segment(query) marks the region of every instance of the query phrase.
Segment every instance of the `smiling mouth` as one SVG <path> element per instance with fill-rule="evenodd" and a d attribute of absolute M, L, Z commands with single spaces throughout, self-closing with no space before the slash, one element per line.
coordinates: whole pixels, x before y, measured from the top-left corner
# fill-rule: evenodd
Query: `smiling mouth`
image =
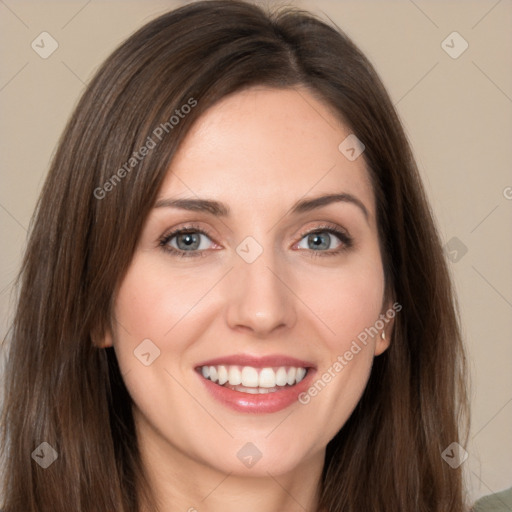
<path fill-rule="evenodd" d="M 257 367 L 234 365 L 210 365 L 197 367 L 198 372 L 207 380 L 211 381 L 219 386 L 244 393 L 255 394 L 263 394 L 276 392 L 291 388 L 303 380 L 306 376 L 309 369 L 304 367 L 285 366 L 256 368 Z"/>

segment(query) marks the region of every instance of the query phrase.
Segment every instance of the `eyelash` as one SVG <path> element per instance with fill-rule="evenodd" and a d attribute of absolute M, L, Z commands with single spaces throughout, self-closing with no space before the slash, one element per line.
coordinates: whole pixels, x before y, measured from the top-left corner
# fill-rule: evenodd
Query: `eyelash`
<path fill-rule="evenodd" d="M 163 236 L 159 241 L 159 245 L 163 251 L 177 257 L 199 257 L 206 256 L 206 251 L 182 251 L 168 245 L 169 241 L 177 235 L 192 233 L 199 233 L 211 238 L 212 238 L 208 231 L 194 224 L 191 224 L 187 226 L 179 228 Z"/>
<path fill-rule="evenodd" d="M 159 247 L 165 252 L 177 257 L 200 257 L 207 256 L 206 250 L 182 251 L 168 245 L 169 241 L 177 235 L 193 233 L 198 233 L 206 236 L 211 239 L 212 237 L 208 231 L 194 224 L 191 224 L 187 226 L 179 228 L 162 236 L 159 240 Z M 300 242 L 305 236 L 323 233 L 328 233 L 336 236 L 341 241 L 341 246 L 335 250 L 325 251 L 309 251 L 312 257 L 322 256 L 333 256 L 345 252 L 353 247 L 353 239 L 346 232 L 331 224 L 325 224 L 300 234 Z"/>

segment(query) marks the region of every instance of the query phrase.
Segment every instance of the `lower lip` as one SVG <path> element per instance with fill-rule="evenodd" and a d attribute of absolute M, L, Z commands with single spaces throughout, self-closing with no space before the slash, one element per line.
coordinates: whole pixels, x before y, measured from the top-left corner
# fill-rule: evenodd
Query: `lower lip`
<path fill-rule="evenodd" d="M 236 391 L 226 387 L 216 384 L 205 378 L 198 372 L 198 376 L 214 398 L 224 405 L 238 412 L 253 413 L 270 413 L 277 412 L 286 408 L 298 401 L 298 396 L 310 386 L 315 370 L 310 368 L 302 381 L 293 386 L 288 386 L 284 387 L 280 390 L 263 394 L 253 394 Z"/>

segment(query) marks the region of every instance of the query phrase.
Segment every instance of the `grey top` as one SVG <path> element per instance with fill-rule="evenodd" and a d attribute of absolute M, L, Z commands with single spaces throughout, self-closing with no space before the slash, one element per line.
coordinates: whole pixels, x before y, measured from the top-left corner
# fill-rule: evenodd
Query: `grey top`
<path fill-rule="evenodd" d="M 512 512 L 512 488 L 508 489 L 498 493 L 486 496 L 478 500 L 473 507 L 472 512 Z"/>

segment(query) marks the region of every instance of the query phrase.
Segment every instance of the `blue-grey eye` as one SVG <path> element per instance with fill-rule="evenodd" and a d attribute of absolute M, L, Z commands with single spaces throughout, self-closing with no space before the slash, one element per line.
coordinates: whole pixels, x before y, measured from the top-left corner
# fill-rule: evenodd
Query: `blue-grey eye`
<path fill-rule="evenodd" d="M 298 247 L 302 249 L 308 249 L 316 251 L 319 250 L 324 250 L 335 249 L 339 247 L 341 243 L 337 236 L 332 234 L 327 231 L 323 231 L 321 232 L 311 233 L 304 237 L 299 244 Z M 333 241 L 338 243 L 334 246 L 331 245 Z M 307 246 L 304 246 L 304 241 Z"/>
<path fill-rule="evenodd" d="M 209 238 L 205 235 L 201 233 L 195 232 L 183 232 L 177 234 L 173 236 L 168 240 L 168 244 L 177 249 L 182 251 L 186 251 L 203 250 L 208 249 L 209 245 Z"/>

